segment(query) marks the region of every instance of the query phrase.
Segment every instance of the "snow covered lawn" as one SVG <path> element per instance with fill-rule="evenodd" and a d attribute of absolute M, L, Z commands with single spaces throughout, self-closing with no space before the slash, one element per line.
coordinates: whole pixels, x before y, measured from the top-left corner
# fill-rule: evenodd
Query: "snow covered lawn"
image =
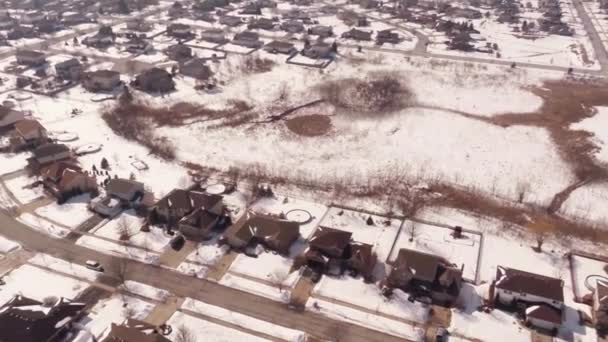
<path fill-rule="evenodd" d="M 17 153 L 16 154 L 10 153 L 0 153 L 0 174 L 5 174 L 13 172 L 19 170 L 24 169 L 27 165 L 27 159 L 31 157 L 31 153 L 27 153 Z"/>
<path fill-rule="evenodd" d="M 29 260 L 30 263 L 54 270 L 58 272 L 68 274 L 74 277 L 78 278 L 85 279 L 92 282 L 96 281 L 100 274 L 99 272 L 86 268 L 84 264 L 82 265 L 68 262 L 62 259 L 56 258 L 52 256 L 45 254 L 41 254 L 39 253 Z"/>
<path fill-rule="evenodd" d="M 178 271 L 186 274 L 193 275 L 199 278 L 205 278 L 210 268 L 214 266 L 229 249 L 229 246 L 217 246 L 217 238 L 207 241 L 202 242 L 197 245 L 197 249 L 187 256 L 186 260 L 179 265 L 177 269 Z"/>
<path fill-rule="evenodd" d="M 572 125 L 571 129 L 587 131 L 595 135 L 594 143 L 598 146 L 598 150 L 595 155 L 598 160 L 605 163 L 608 162 L 608 107 L 594 107 L 597 109 L 597 113 L 593 116 Z"/>
<path fill-rule="evenodd" d="M 163 301 L 167 299 L 170 294 L 167 290 L 156 288 L 152 286 L 134 281 L 127 280 L 119 287 L 122 289 L 131 293 L 141 296 L 159 301 Z"/>
<path fill-rule="evenodd" d="M 29 186 L 36 182 L 36 178 L 31 178 L 24 175 L 18 177 L 12 178 L 4 181 L 7 188 L 11 191 L 18 201 L 24 204 L 31 202 L 43 196 L 44 196 L 44 191 L 42 186 L 38 186 L 32 188 Z"/>
<path fill-rule="evenodd" d="M 26 213 L 19 216 L 17 220 L 27 225 L 31 228 L 56 238 L 62 238 L 69 234 L 70 230 L 56 225 L 50 222 L 39 217 L 37 217 L 29 213 Z"/>
<path fill-rule="evenodd" d="M 380 289 L 377 284 L 367 284 L 360 278 L 353 278 L 349 276 L 335 277 L 323 276 L 321 280 L 315 287 L 313 293 L 313 297 L 320 295 L 321 296 L 358 306 L 368 310 L 404 319 L 421 323 L 425 322 L 428 314 L 429 308 L 418 302 L 411 303 L 408 299 L 409 295 L 399 290 L 395 290 L 392 299 L 385 298 L 380 292 Z"/>
<path fill-rule="evenodd" d="M 248 256 L 240 253 L 230 267 L 229 272 L 237 275 L 241 274 L 259 279 L 274 284 L 281 284 L 289 288 L 295 285 L 299 277 L 299 273 L 296 271 L 289 273 L 294 260 L 279 255 L 268 252 L 263 252 L 256 258 Z"/>
<path fill-rule="evenodd" d="M 74 197 L 73 197 L 63 204 L 57 204 L 57 202 L 53 202 L 47 206 L 39 208 L 35 210 L 36 214 L 48 218 L 53 221 L 61 223 L 74 229 L 93 215 L 87 208 L 90 198 L 89 194 L 84 194 Z"/>
<path fill-rule="evenodd" d="M 7 284 L 0 286 L 0 307 L 15 295 L 20 294 L 33 299 L 40 301 L 49 296 L 60 297 L 64 297 L 70 299 L 76 298 L 84 289 L 88 287 L 87 283 L 76 280 L 66 277 L 29 265 L 24 265 L 6 274 L 2 279 Z"/>
<path fill-rule="evenodd" d="M 0 236 L 0 254 L 7 254 L 19 248 L 20 246 L 19 244 L 11 240 L 6 239 L 2 236 Z"/>
<path fill-rule="evenodd" d="M 573 278 L 575 282 L 573 290 L 574 290 L 574 295 L 580 300 L 587 294 L 591 294 L 593 289 L 596 287 L 596 281 L 600 280 L 608 283 L 608 263 L 578 255 L 572 255 L 571 260 L 571 267 Z"/>
<path fill-rule="evenodd" d="M 303 342 L 305 339 L 305 334 L 299 331 L 290 329 L 241 314 L 219 307 L 207 304 L 206 303 L 189 298 L 187 298 L 183 304 L 181 309 L 185 309 L 227 322 L 231 324 L 273 336 L 285 341 L 296 342 Z"/>
<path fill-rule="evenodd" d="M 608 210 L 605 209 L 608 207 L 608 182 L 586 184 L 572 192 L 560 209 L 560 213 L 566 216 L 594 223 L 598 229 L 608 229 Z"/>
<path fill-rule="evenodd" d="M 182 326 L 187 327 L 196 337 L 204 337 L 210 341 L 219 342 L 248 341 L 246 342 L 268 342 L 268 340 L 244 333 L 240 331 L 217 324 L 206 321 L 206 320 L 187 315 L 181 312 L 177 312 L 171 316 L 171 317 L 167 323 L 173 327 L 173 333 L 168 337 L 174 340 L 178 329 Z"/>
<path fill-rule="evenodd" d="M 134 210 L 127 210 L 95 230 L 94 235 L 107 238 L 117 242 L 120 241 L 120 237 L 121 225 L 126 224 L 130 233 L 130 238 L 127 242 L 132 245 L 153 251 L 159 253 L 167 246 L 172 237 L 164 233 L 164 230 L 158 227 L 152 226 L 150 228 L 150 232 L 144 232 L 140 230 L 141 226 L 143 225 L 144 219 L 135 215 Z"/>
<path fill-rule="evenodd" d="M 273 300 L 285 303 L 290 302 L 290 292 L 285 289 L 280 290 L 278 287 L 267 285 L 261 282 L 251 280 L 228 273 L 226 273 L 219 282 L 220 284 L 237 289 L 242 291 L 247 292 Z"/>
<path fill-rule="evenodd" d="M 464 232 L 462 234 L 462 238 L 455 239 L 453 235 L 453 230 L 446 228 L 406 220 L 404 224 L 399 236 L 395 244 L 392 254 L 389 259 L 392 261 L 396 260 L 400 249 L 404 248 L 440 256 L 455 264 L 459 267 L 464 266 L 463 277 L 475 282 L 481 238 L 480 234 L 475 234 Z"/>

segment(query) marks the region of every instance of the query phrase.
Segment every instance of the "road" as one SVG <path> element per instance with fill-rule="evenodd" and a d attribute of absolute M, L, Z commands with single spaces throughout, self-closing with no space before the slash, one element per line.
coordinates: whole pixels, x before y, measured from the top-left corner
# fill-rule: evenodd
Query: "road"
<path fill-rule="evenodd" d="M 574 6 L 578 13 L 579 18 L 580 18 L 589 37 L 591 42 L 597 59 L 600 64 L 603 71 L 608 71 L 608 54 L 603 43 L 601 38 L 596 29 L 592 21 L 584 7 L 581 0 L 572 0 Z"/>
<path fill-rule="evenodd" d="M 121 268 L 125 269 L 124 278 L 167 290 L 177 296 L 194 298 L 203 302 L 286 327 L 306 332 L 314 337 L 326 340 L 342 340 L 358 342 L 393 342 L 406 340 L 363 327 L 331 319 L 327 317 L 310 311 L 298 312 L 291 310 L 284 304 L 262 297 L 221 285 L 217 283 L 191 277 L 172 270 L 102 253 L 73 243 L 63 239 L 56 239 L 34 230 L 27 226 L 15 220 L 5 213 L 0 212 L 0 234 L 11 240 L 18 242 L 26 249 L 35 252 L 42 252 L 71 262 L 83 264 L 87 260 L 98 260 L 106 269 L 107 274 L 119 277 L 117 270 Z"/>

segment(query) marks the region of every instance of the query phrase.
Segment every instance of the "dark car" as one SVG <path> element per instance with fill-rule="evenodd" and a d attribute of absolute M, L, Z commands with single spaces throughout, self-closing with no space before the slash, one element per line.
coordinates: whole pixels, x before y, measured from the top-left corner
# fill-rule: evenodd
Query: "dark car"
<path fill-rule="evenodd" d="M 185 239 L 182 235 L 178 235 L 170 241 L 170 245 L 172 248 L 173 249 L 177 251 L 181 250 L 185 243 Z"/>

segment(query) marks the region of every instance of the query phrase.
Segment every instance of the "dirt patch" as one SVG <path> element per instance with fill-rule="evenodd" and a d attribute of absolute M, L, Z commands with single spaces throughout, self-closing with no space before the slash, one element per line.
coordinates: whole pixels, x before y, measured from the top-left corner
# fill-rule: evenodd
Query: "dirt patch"
<path fill-rule="evenodd" d="M 301 116 L 290 119 L 285 122 L 288 129 L 294 133 L 302 136 L 311 137 L 320 136 L 325 134 L 330 131 L 332 126 L 330 117 L 325 115 L 313 114 L 311 115 Z"/>

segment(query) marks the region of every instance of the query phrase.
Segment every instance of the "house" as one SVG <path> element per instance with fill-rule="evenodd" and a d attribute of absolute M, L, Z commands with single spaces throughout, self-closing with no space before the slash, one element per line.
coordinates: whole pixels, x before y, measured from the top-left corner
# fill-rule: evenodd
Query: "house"
<path fill-rule="evenodd" d="M 106 195 L 103 197 L 99 197 L 92 200 L 89 204 L 89 209 L 103 216 L 112 217 L 120 213 L 123 208 L 129 208 L 134 206 L 140 202 L 144 197 L 145 193 L 144 188 L 144 184 L 136 181 L 124 179 L 116 178 L 110 180 L 106 185 Z"/>
<path fill-rule="evenodd" d="M 204 0 L 204 1 L 196 3 L 192 5 L 192 9 L 196 11 L 207 12 L 213 11 L 215 8 L 228 6 L 230 1 L 226 0 Z"/>
<path fill-rule="evenodd" d="M 59 298 L 53 303 L 44 303 L 20 295 L 16 295 L 0 308 L 0 326 L 3 327 L 0 331 L 0 341 L 39 342 L 52 342 L 61 341 L 66 333 L 72 329 L 72 323 L 79 319 L 83 314 L 85 308 L 85 304 L 72 302 L 64 298 Z"/>
<path fill-rule="evenodd" d="M 240 10 L 242 11 L 239 11 L 239 14 L 244 15 L 261 15 L 262 13 L 261 8 L 258 4 L 254 3 L 249 3 Z"/>
<path fill-rule="evenodd" d="M 40 11 L 32 10 L 34 11 L 28 11 L 21 14 L 20 22 L 24 23 L 25 24 L 33 24 L 37 22 L 41 21 L 45 19 L 45 15 L 44 12 Z"/>
<path fill-rule="evenodd" d="M 171 74 L 164 69 L 154 67 L 149 69 L 148 69 L 138 75 L 132 83 L 133 86 L 138 89 L 149 92 L 159 92 L 164 93 L 169 92 L 175 90 L 175 82 L 174 82 Z"/>
<path fill-rule="evenodd" d="M 14 125 L 13 139 L 15 144 L 21 147 L 37 146 L 48 142 L 47 130 L 36 120 L 31 119 L 17 121 Z"/>
<path fill-rule="evenodd" d="M 296 52 L 297 52 L 297 50 L 294 45 L 294 44 L 286 42 L 278 41 L 277 42 L 276 40 L 269 43 L 264 46 L 264 50 L 268 52 L 276 54 L 279 53 L 284 54 L 291 55 Z"/>
<path fill-rule="evenodd" d="M 318 37 L 324 38 L 333 36 L 333 28 L 330 26 L 326 26 L 318 25 L 308 29 L 308 34 L 311 35 L 320 36 Z"/>
<path fill-rule="evenodd" d="M 272 0 L 256 0 L 255 3 L 257 5 L 261 8 L 276 8 L 278 3 Z"/>
<path fill-rule="evenodd" d="M 248 26 L 247 24 L 248 29 L 258 29 L 269 30 L 273 30 L 275 26 L 275 22 L 272 20 L 267 18 L 261 17 L 263 18 L 255 18 L 249 21 Z"/>
<path fill-rule="evenodd" d="M 16 53 L 16 57 L 17 63 L 21 65 L 34 66 L 38 66 L 42 65 L 46 63 L 46 57 L 44 53 L 36 51 L 30 50 L 19 49 Z"/>
<path fill-rule="evenodd" d="M 555 332 L 560 328 L 563 320 L 563 313 L 561 309 L 557 309 L 552 306 L 544 304 L 540 304 L 538 305 L 533 305 L 529 307 L 525 310 L 525 320 L 526 324 L 548 331 Z"/>
<path fill-rule="evenodd" d="M 238 249 L 243 249 L 260 244 L 281 254 L 285 255 L 289 253 L 289 249 L 299 236 L 299 223 L 285 220 L 274 217 L 247 212 L 233 225 L 227 229 L 224 235 L 228 244 L 233 248 Z"/>
<path fill-rule="evenodd" d="M 191 48 L 183 44 L 175 44 L 170 46 L 165 50 L 165 54 L 172 60 L 178 61 L 185 61 L 192 58 L 193 57 L 192 50 Z"/>
<path fill-rule="evenodd" d="M 376 37 L 376 44 L 378 45 L 382 45 L 386 43 L 391 44 L 398 44 L 401 40 L 399 34 L 394 32 L 393 33 L 391 29 L 385 29 L 387 30 L 382 30 L 377 32 Z"/>
<path fill-rule="evenodd" d="M 110 45 L 114 44 L 115 39 L 115 35 L 113 32 L 112 27 L 108 26 L 102 26 L 95 35 L 89 36 L 84 39 L 83 42 L 84 45 L 91 46 L 99 48 L 104 48 Z"/>
<path fill-rule="evenodd" d="M 342 34 L 341 37 L 345 39 L 351 39 L 361 41 L 371 41 L 371 39 L 372 33 L 370 32 L 359 30 L 355 28 L 352 28 L 352 29 Z"/>
<path fill-rule="evenodd" d="M 220 29 L 209 29 L 201 32 L 200 37 L 201 39 L 205 41 L 219 44 L 223 44 L 228 42 L 228 40 L 225 36 L 225 31 Z"/>
<path fill-rule="evenodd" d="M 33 156 L 28 160 L 31 167 L 35 170 L 39 170 L 43 166 L 56 162 L 69 159 L 73 156 L 72 155 L 71 150 L 65 145 L 61 144 L 49 143 L 50 144 L 45 144 L 38 147 L 33 150 Z"/>
<path fill-rule="evenodd" d="M 179 64 L 179 72 L 184 75 L 194 78 L 198 80 L 208 80 L 212 75 L 211 70 L 204 60 L 199 58 L 194 58 Z"/>
<path fill-rule="evenodd" d="M 192 28 L 188 25 L 183 24 L 179 23 L 175 23 L 177 24 L 171 24 L 167 26 L 167 34 L 175 38 L 182 39 L 188 39 L 193 37 Z"/>
<path fill-rule="evenodd" d="M 194 240 L 207 240 L 211 238 L 213 230 L 217 228 L 223 227 L 230 222 L 228 217 L 224 215 L 218 215 L 217 213 L 202 207 L 195 210 L 190 214 L 186 216 L 179 222 L 178 227 L 179 230 L 186 238 Z"/>
<path fill-rule="evenodd" d="M 12 30 L 7 33 L 7 39 L 10 40 L 16 40 L 24 38 L 34 38 L 38 36 L 38 34 L 35 29 L 31 26 L 16 25 L 18 26 L 12 26 Z"/>
<path fill-rule="evenodd" d="M 111 322 L 111 324 L 109 333 L 100 342 L 172 342 L 168 338 L 162 335 L 159 328 L 142 321 L 129 318 L 126 322 L 120 325 Z"/>
<path fill-rule="evenodd" d="M 131 31 L 142 32 L 147 32 L 151 30 L 152 28 L 152 24 L 146 22 L 145 20 L 141 19 L 135 19 L 137 20 L 128 21 L 126 25 L 127 30 Z"/>
<path fill-rule="evenodd" d="M 88 72 L 84 74 L 82 79 L 84 88 L 88 90 L 93 92 L 106 91 L 112 91 L 121 84 L 120 75 L 118 72 L 109 70 L 98 70 L 96 71 Z"/>
<path fill-rule="evenodd" d="M 301 21 L 297 20 L 289 20 L 281 23 L 280 28 L 284 31 L 286 32 L 295 34 L 296 33 L 300 33 L 304 31 L 304 25 Z"/>
<path fill-rule="evenodd" d="M 331 58 L 333 52 L 331 45 L 321 42 L 317 43 L 309 46 L 302 50 L 302 54 L 308 58 L 317 59 L 326 59 Z"/>
<path fill-rule="evenodd" d="M 220 24 L 225 25 L 231 27 L 235 27 L 240 25 L 244 23 L 243 19 L 241 17 L 235 16 L 231 16 L 225 15 L 227 16 L 221 16 L 219 20 Z"/>
<path fill-rule="evenodd" d="M 60 204 L 74 196 L 85 193 L 91 193 L 95 195 L 98 193 L 97 181 L 95 177 L 85 172 L 78 166 L 71 163 L 62 161 L 54 163 L 41 169 L 40 174 L 44 188 L 56 198 Z"/>
<path fill-rule="evenodd" d="M 256 49 L 261 47 L 265 44 L 259 39 L 259 35 L 255 32 L 249 31 L 244 31 L 234 35 L 234 39 L 232 40 L 232 44 L 238 45 L 254 49 Z"/>
<path fill-rule="evenodd" d="M 376 264 L 376 256 L 371 245 L 352 241 L 352 233 L 333 228 L 320 226 L 309 240 L 309 248 L 305 251 L 304 256 L 308 266 L 314 269 L 320 273 L 326 273 L 334 275 L 341 275 L 347 269 L 360 274 L 366 279 L 371 279 L 374 268 Z"/>
<path fill-rule="evenodd" d="M 25 115 L 23 112 L 9 108 L 3 105 L 0 105 L 0 128 L 9 126 L 13 125 L 17 122 L 24 119 Z"/>
<path fill-rule="evenodd" d="M 40 21 L 35 24 L 35 27 L 39 34 L 40 33 L 44 33 L 48 34 L 51 33 L 56 32 L 64 28 L 63 24 L 60 23 L 58 19 L 47 19 Z"/>
<path fill-rule="evenodd" d="M 521 302 L 531 304 L 546 304 L 560 310 L 564 307 L 563 280 L 536 274 L 500 266 L 498 266 L 494 283 L 494 302 L 509 306 Z"/>
<path fill-rule="evenodd" d="M 435 255 L 418 251 L 403 248 L 399 250 L 397 258 L 393 263 L 390 273 L 387 279 L 387 286 L 397 288 L 421 297 L 427 297 L 434 303 L 446 306 L 452 306 L 456 301 L 462 287 L 462 270 L 457 267 L 442 257 Z"/>
<path fill-rule="evenodd" d="M 64 12 L 61 17 L 61 21 L 64 25 L 68 26 L 72 26 L 81 24 L 89 22 L 91 22 L 90 18 L 86 17 L 82 13 L 78 12 Z"/>
<path fill-rule="evenodd" d="M 83 70 L 83 67 L 79 60 L 75 58 L 70 59 L 56 64 L 55 67 L 56 74 L 59 78 L 67 80 L 78 80 L 82 74 Z"/>
<path fill-rule="evenodd" d="M 222 196 L 218 195 L 210 195 L 203 192 L 193 191 L 189 190 L 175 189 L 157 202 L 151 210 L 151 214 L 155 221 L 167 223 L 176 222 L 180 220 L 197 209 L 203 208 L 218 215 L 222 215 L 223 209 Z"/>
<path fill-rule="evenodd" d="M 170 8 L 168 12 L 168 16 L 172 18 L 179 18 L 184 17 L 188 14 L 188 10 L 180 3 L 176 1 Z"/>
<path fill-rule="evenodd" d="M 142 54 L 149 53 L 154 51 L 154 47 L 148 40 L 138 37 L 134 37 L 124 44 L 125 51 L 135 54 Z"/>

